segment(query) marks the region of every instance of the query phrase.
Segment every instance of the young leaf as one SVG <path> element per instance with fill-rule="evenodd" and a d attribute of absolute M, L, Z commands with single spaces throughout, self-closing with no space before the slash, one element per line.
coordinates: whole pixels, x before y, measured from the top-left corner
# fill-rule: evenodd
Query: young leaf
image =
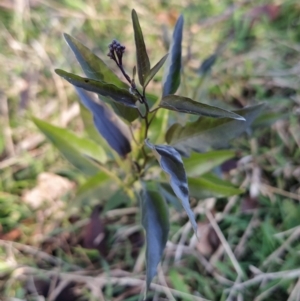
<path fill-rule="evenodd" d="M 155 145 L 151 144 L 147 139 L 145 142 L 148 147 L 151 148 L 159 163 L 163 171 L 167 174 L 169 178 L 170 184 L 175 194 L 180 200 L 192 224 L 195 233 L 197 233 L 197 226 L 195 220 L 194 215 L 190 207 L 189 200 L 189 192 L 186 175 L 182 160 L 180 155 L 173 147 L 165 145 Z"/>
<path fill-rule="evenodd" d="M 82 44 L 76 39 L 67 34 L 64 34 L 65 39 L 68 44 L 74 53 L 83 70 L 87 77 L 96 80 L 98 80 L 112 84 L 120 88 L 129 89 L 128 85 L 121 81 L 115 73 L 98 57 L 89 49 Z M 126 121 L 131 122 L 138 118 L 138 113 L 135 108 L 127 107 L 113 101 L 109 98 L 106 98 L 104 101 L 108 102 L 112 107 L 117 114 Z"/>
<path fill-rule="evenodd" d="M 150 70 L 148 75 L 145 80 L 144 87 L 145 88 L 160 69 L 162 67 L 166 60 L 168 56 L 168 54 L 166 54 L 154 67 Z"/>
<path fill-rule="evenodd" d="M 169 221 L 168 208 L 164 200 L 158 192 L 151 190 L 145 189 L 143 192 L 141 208 L 142 206 L 142 224 L 145 230 L 146 234 L 146 265 L 147 269 L 146 274 L 146 279 L 147 291 L 149 288 L 152 280 L 156 273 L 157 266 L 160 261 L 168 238 L 169 228 Z"/>
<path fill-rule="evenodd" d="M 144 41 L 143 34 L 141 29 L 136 11 L 133 8 L 132 13 L 132 20 L 133 24 L 134 34 L 136 49 L 137 65 L 139 81 L 142 86 L 145 87 L 145 80 L 150 70 L 150 63 L 146 49 Z"/>
<path fill-rule="evenodd" d="M 212 106 L 202 103 L 197 102 L 189 98 L 181 96 L 173 95 L 168 95 L 163 97 L 160 104 L 160 107 L 175 111 L 186 113 L 211 117 L 225 117 L 245 121 L 245 118 L 239 115 L 227 110 Z"/>
<path fill-rule="evenodd" d="M 163 81 L 163 97 L 169 94 L 174 94 L 177 90 L 180 84 L 181 62 L 181 48 L 182 38 L 183 24 L 184 22 L 182 14 L 177 21 L 173 34 L 172 42 L 170 48 L 165 70 Z"/>
<path fill-rule="evenodd" d="M 35 124 L 45 135 L 60 152 L 65 156 L 67 160 L 71 163 L 77 168 L 88 175 L 93 175 L 100 171 L 92 162 L 85 157 L 86 156 L 93 158 L 102 163 L 106 163 L 106 155 L 100 146 L 90 140 L 83 138 L 78 137 L 74 134 L 66 129 L 54 126 L 36 118 L 31 118 Z"/>
<path fill-rule="evenodd" d="M 245 117 L 246 121 L 235 120 L 228 118 L 213 119 L 205 117 L 199 117 L 197 121 L 189 123 L 183 126 L 177 123 L 172 125 L 166 133 L 166 139 L 167 143 L 173 145 L 182 155 L 189 156 L 190 151 L 193 150 L 197 152 L 204 152 L 212 148 L 219 148 L 226 147 L 231 139 L 237 137 L 247 130 L 263 108 L 263 103 L 235 111 L 239 115 Z"/>
<path fill-rule="evenodd" d="M 212 197 L 219 198 L 223 197 L 227 197 L 244 193 L 244 191 L 234 186 L 229 182 L 225 181 L 210 173 L 204 175 L 199 178 L 188 178 L 188 182 L 190 190 L 190 195 L 198 199 L 202 199 Z"/>
<path fill-rule="evenodd" d="M 56 69 L 55 72 L 62 77 L 75 86 L 79 87 L 91 92 L 94 92 L 103 96 L 110 97 L 116 102 L 125 105 L 129 107 L 136 108 L 136 104 L 137 98 L 127 90 L 118 87 L 114 85 L 99 81 L 87 78 L 84 78 L 74 74 L 64 71 L 60 69 Z"/>
<path fill-rule="evenodd" d="M 231 150 L 219 150 L 217 151 L 212 151 L 204 153 L 192 153 L 190 157 L 188 158 L 183 159 L 183 161 L 185 168 L 187 176 L 199 176 L 209 171 L 215 167 L 218 166 L 227 160 L 232 158 L 235 156 L 235 152 Z"/>
<path fill-rule="evenodd" d="M 106 105 L 100 100 L 97 101 L 94 94 L 86 91 L 80 88 L 75 88 L 83 104 L 93 115 L 93 119 L 95 126 L 104 139 L 105 139 L 112 149 L 114 149 L 119 155 L 123 157 L 131 151 L 130 140 L 130 131 L 127 126 L 112 111 L 108 109 Z"/>

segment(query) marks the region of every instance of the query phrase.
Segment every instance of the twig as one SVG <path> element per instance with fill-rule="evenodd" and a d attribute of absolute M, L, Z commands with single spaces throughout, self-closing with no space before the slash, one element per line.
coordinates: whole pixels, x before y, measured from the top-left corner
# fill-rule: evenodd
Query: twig
<path fill-rule="evenodd" d="M 261 184 L 261 190 L 265 190 L 272 193 L 287 197 L 295 200 L 300 201 L 300 195 L 283 190 L 279 188 L 273 187 L 266 184 Z"/>
<path fill-rule="evenodd" d="M 235 290 L 231 289 L 233 290 L 230 290 L 229 294 L 226 300 L 227 301 L 233 301 L 235 296 Z M 241 282 L 241 278 L 238 274 L 237 280 L 236 278 L 235 284 L 239 284 Z"/>
<path fill-rule="evenodd" d="M 105 214 L 106 217 L 111 218 L 112 218 L 125 215 L 134 214 L 138 212 L 139 210 L 139 208 L 135 207 L 130 207 L 128 208 L 116 209 L 108 211 Z"/>
<path fill-rule="evenodd" d="M 223 285 L 229 286 L 228 285 L 233 285 L 233 282 L 229 280 L 217 273 L 215 268 L 213 266 L 202 254 L 188 246 L 182 246 L 183 251 L 185 254 L 189 254 L 194 256 L 204 268 L 208 274 L 212 275 L 217 281 Z M 168 241 L 167 244 L 166 248 L 166 252 L 169 252 L 177 249 L 177 245 L 172 243 L 173 242 Z"/>
<path fill-rule="evenodd" d="M 210 222 L 212 226 L 216 232 L 222 244 L 232 263 L 237 273 L 240 277 L 244 277 L 244 273 L 239 264 L 227 241 L 217 223 L 210 211 L 208 211 L 207 210 L 206 215 Z"/>
<path fill-rule="evenodd" d="M 58 97 L 59 97 L 60 101 L 60 105 L 62 106 L 62 110 L 65 111 L 67 110 L 68 102 L 68 100 L 66 92 L 64 86 L 63 80 L 55 73 L 53 64 L 44 47 L 38 40 L 34 40 L 31 45 L 42 61 L 44 65 L 47 64 L 49 68 L 56 88 Z M 63 124 L 62 119 L 61 122 L 60 122 L 62 126 L 66 126 L 66 124 Z"/>
<path fill-rule="evenodd" d="M 240 7 L 252 2 L 251 0 L 243 0 L 245 1 L 238 2 L 233 5 L 229 6 L 222 14 L 212 17 L 210 17 L 202 21 L 200 21 L 200 24 L 199 24 L 201 28 L 210 27 L 218 23 L 223 22 L 230 18 L 234 13 L 236 10 L 240 8 Z"/>
<path fill-rule="evenodd" d="M 31 246 L 15 242 L 9 241 L 7 241 L 0 239 L 0 246 L 13 246 L 14 248 L 32 255 L 36 257 L 38 257 L 52 264 L 58 265 L 59 266 L 66 265 L 71 267 L 77 270 L 82 270 L 79 266 L 68 263 L 62 260 L 61 259 L 50 255 Z"/>
<path fill-rule="evenodd" d="M 300 226 L 295 226 L 297 227 L 294 227 L 285 231 L 280 232 L 273 235 L 273 236 L 277 238 L 282 239 L 286 236 L 288 236 L 295 232 L 298 228 L 300 231 Z"/>
<path fill-rule="evenodd" d="M 287 301 L 296 301 L 300 299 L 300 278 L 298 278 L 298 280 L 293 289 Z"/>
<path fill-rule="evenodd" d="M 246 229 L 243 235 L 235 249 L 234 252 L 237 258 L 241 257 L 241 256 L 244 252 L 247 241 L 251 235 L 254 228 L 258 226 L 260 222 L 259 221 L 257 218 L 258 212 L 259 211 L 256 211 L 253 216 Z"/>
<path fill-rule="evenodd" d="M 69 280 L 64 280 L 58 283 L 58 286 L 57 283 L 58 278 L 57 278 L 54 284 L 55 285 L 53 290 L 51 291 L 49 297 L 48 295 L 47 301 L 55 301 L 56 299 L 59 295 L 65 288 L 70 282 Z"/>
<path fill-rule="evenodd" d="M 300 277 L 300 269 L 293 269 L 295 270 L 290 270 L 278 272 L 270 273 L 265 273 L 258 275 L 251 279 L 238 284 L 233 285 L 232 287 L 226 290 L 227 291 L 232 290 L 230 289 L 238 290 L 242 290 L 246 288 L 256 284 L 264 280 L 271 280 L 283 278 L 286 279 L 291 279 Z"/>
<path fill-rule="evenodd" d="M 158 279 L 161 284 L 161 285 L 165 287 L 165 293 L 169 301 L 170 300 L 176 301 L 176 300 L 173 295 L 169 287 L 168 286 L 164 276 L 163 270 L 161 266 L 159 266 L 158 269 Z"/>
<path fill-rule="evenodd" d="M 174 257 L 175 262 L 178 262 L 181 258 L 183 250 L 182 246 L 183 247 L 187 239 L 189 233 L 192 227 L 190 221 L 183 226 L 182 234 L 179 241 L 177 249 L 176 248 L 175 259 Z"/>
<path fill-rule="evenodd" d="M 254 300 L 255 301 L 261 301 L 265 299 L 270 296 L 270 295 L 274 290 L 278 288 L 278 286 L 282 283 L 278 282 L 280 283 L 277 283 L 271 287 L 267 289 L 261 293 L 257 296 L 256 297 Z"/>
<path fill-rule="evenodd" d="M 12 133 L 9 120 L 9 111 L 8 107 L 7 98 L 4 94 L 0 93 L 0 115 L 3 122 L 2 123 L 2 128 L 4 140 L 5 149 L 8 156 L 11 157 L 15 155 L 15 149 L 12 137 Z"/>
<path fill-rule="evenodd" d="M 101 275 L 93 277 L 91 276 L 81 275 L 74 273 L 62 273 L 53 270 L 49 271 L 30 267 L 19 267 L 12 275 L 12 277 L 22 278 L 28 274 L 41 274 L 45 275 L 50 276 L 58 275 L 61 279 L 72 281 L 79 282 L 91 285 L 92 284 L 97 285 L 101 287 L 109 283 L 113 285 L 130 286 L 142 286 L 145 284 L 144 280 L 136 278 L 126 277 L 117 278 L 115 277 L 108 277 Z M 184 299 L 188 299 L 196 301 L 210 301 L 210 300 L 179 291 L 175 289 L 169 288 L 170 291 L 173 295 Z M 152 283 L 151 288 L 163 293 L 164 293 L 166 288 L 164 286 Z"/>
<path fill-rule="evenodd" d="M 280 257 L 282 254 L 289 246 L 293 241 L 299 238 L 300 234 L 300 228 L 297 227 L 295 230 L 283 244 L 271 254 L 265 259 L 262 265 L 262 266 L 266 266 L 267 265 L 273 260 Z"/>

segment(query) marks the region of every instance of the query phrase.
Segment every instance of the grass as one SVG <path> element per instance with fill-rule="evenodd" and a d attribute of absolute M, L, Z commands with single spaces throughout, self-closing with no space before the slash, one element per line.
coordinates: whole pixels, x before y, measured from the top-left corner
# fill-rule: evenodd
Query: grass
<path fill-rule="evenodd" d="M 133 66 L 135 57 L 130 12 L 134 7 L 139 14 L 151 61 L 157 61 L 164 52 L 163 25 L 170 31 L 179 13 L 183 13 L 185 20 L 185 32 L 183 45 L 185 62 L 182 92 L 189 97 L 195 93 L 199 100 L 230 108 L 265 102 L 266 110 L 255 123 L 252 132 L 234 143 L 238 161 L 222 176 L 246 190 L 245 194 L 228 198 L 192 200 L 192 205 L 203 234 L 199 243 L 192 235 L 191 226 L 184 215 L 173 211 L 170 236 L 163 262 L 148 300 L 286 300 L 300 300 L 299 222 L 300 218 L 300 138 L 299 134 L 300 40 L 299 27 L 300 7 L 298 1 L 243 1 L 233 6 L 230 1 L 156 1 L 147 2 L 119 1 L 20 1 L 14 6 L 9 0 L 0 4 L 0 74 L 1 78 L 0 193 L 0 300 L 38 300 L 36 295 L 44 290 L 46 300 L 139 300 L 144 283 L 144 259 L 143 239 L 136 203 L 120 202 L 123 196 L 116 195 L 113 204 L 106 205 L 99 221 L 96 214 L 90 219 L 97 197 L 89 195 L 75 202 L 75 188 L 85 180 L 41 135 L 30 120 L 31 115 L 70 128 L 79 133 L 84 133 L 73 89 L 53 72 L 56 67 L 79 72 L 79 67 L 63 40 L 62 33 L 66 32 L 78 38 L 104 59 L 111 39 L 119 39 L 128 48 L 126 66 Z M 195 72 L 203 60 L 214 52 L 219 45 L 223 45 L 215 65 L 201 86 Z M 106 247 L 99 245 L 99 251 L 81 247 L 87 244 L 93 228 L 104 234 Z M 109 193 L 109 188 L 98 192 L 104 199 Z M 153 92 L 160 85 L 158 79 L 152 86 Z M 250 31 L 248 26 L 255 14 L 256 18 Z M 49 172 L 44 181 L 39 175 Z M 57 194 L 47 198 L 54 191 L 58 190 Z M 43 278 L 51 279 L 50 286 Z M 35 194 L 27 194 L 34 189 Z"/>

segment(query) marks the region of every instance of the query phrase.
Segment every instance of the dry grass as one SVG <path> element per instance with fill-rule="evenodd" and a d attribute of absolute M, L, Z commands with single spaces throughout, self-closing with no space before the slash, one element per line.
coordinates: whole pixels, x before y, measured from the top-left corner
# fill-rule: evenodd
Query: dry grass
<path fill-rule="evenodd" d="M 230 1 L 168 1 L 67 1 L 6 1 L 0 3 L 0 160 L 0 300 L 75 300 L 79 295 L 84 300 L 141 300 L 144 287 L 144 249 L 136 202 L 124 208 L 109 209 L 100 221 L 105 230 L 106 250 L 89 250 L 81 247 L 95 202 L 91 199 L 74 204 L 74 189 L 48 198 L 42 197 L 35 208 L 24 201 L 25 192 L 37 187 L 38 176 L 45 171 L 66 178 L 74 188 L 84 182 L 85 178 L 66 162 L 36 129 L 30 119 L 32 115 L 75 131 L 82 135 L 84 129 L 79 114 L 79 107 L 72 87 L 59 78 L 53 71 L 56 67 L 79 72 L 78 66 L 63 40 L 62 33 L 67 32 L 78 38 L 105 60 L 106 47 L 113 38 L 119 39 L 128 49 L 127 61 L 128 69 L 134 65 L 134 48 L 130 16 L 130 8 L 135 8 L 139 14 L 152 62 L 156 62 L 165 53 L 162 28 L 171 29 L 179 13 L 185 15 L 184 57 L 185 63 L 182 93 L 199 95 L 199 100 L 226 107 L 239 107 L 263 101 L 267 104 L 267 109 L 256 122 L 250 135 L 236 142 L 234 146 L 239 155 L 237 166 L 223 176 L 246 190 L 245 195 L 219 199 L 211 198 L 192 202 L 199 224 L 204 223 L 208 229 L 198 242 L 192 235 L 190 223 L 186 223 L 184 214 L 173 211 L 170 237 L 160 269 L 149 300 L 279 300 L 300 301 L 299 223 L 300 219 L 300 138 L 299 134 L 300 94 L 300 37 L 299 33 L 300 7 L 297 1 L 273 1 L 271 11 L 264 10 L 260 1 L 240 1 L 233 7 Z M 211 73 L 200 87 L 195 71 L 203 60 L 221 46 L 225 45 Z M 38 297 L 45 285 L 39 280 L 44 278 L 50 279 L 47 295 Z M 244 23 L 250 23 L 254 15 L 255 21 L 250 33 Z M 202 254 L 203 247 L 196 246 L 207 243 L 206 254 Z M 159 85 L 159 81 L 151 85 L 154 93 Z M 67 295 L 59 296 L 64 291 Z"/>

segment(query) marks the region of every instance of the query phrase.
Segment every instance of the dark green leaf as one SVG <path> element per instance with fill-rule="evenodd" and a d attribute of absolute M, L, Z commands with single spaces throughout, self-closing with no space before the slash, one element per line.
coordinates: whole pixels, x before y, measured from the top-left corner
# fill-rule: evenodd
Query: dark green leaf
<path fill-rule="evenodd" d="M 142 202 L 142 224 L 145 230 L 146 234 L 146 265 L 147 269 L 146 276 L 147 291 L 149 288 L 152 280 L 156 273 L 157 266 L 160 261 L 168 238 L 169 228 L 169 221 L 168 208 L 164 200 L 157 191 L 150 190 L 146 189 L 143 191 Z"/>
<path fill-rule="evenodd" d="M 54 126 L 36 118 L 31 118 L 35 124 L 46 136 L 59 151 L 65 156 L 67 160 L 80 170 L 85 173 L 89 175 L 93 175 L 99 172 L 99 168 L 94 165 L 91 161 L 85 157 L 88 156 L 102 163 L 106 163 L 106 155 L 102 148 L 98 145 L 92 141 L 88 139 L 78 137 L 74 134 L 63 128 L 58 127 Z"/>
<path fill-rule="evenodd" d="M 132 18 L 134 33 L 136 49 L 137 65 L 139 80 L 140 83 L 144 88 L 145 84 L 145 80 L 150 70 L 150 63 L 146 49 L 144 41 L 143 34 L 141 29 L 136 11 L 133 8 L 132 13 Z"/>
<path fill-rule="evenodd" d="M 74 53 L 83 70 L 87 77 L 95 80 L 99 80 L 103 82 L 110 83 L 120 88 L 129 89 L 128 85 L 121 81 L 115 73 L 111 70 L 108 67 L 104 62 L 89 49 L 86 47 L 76 39 L 65 33 L 64 37 L 66 41 Z"/>
<path fill-rule="evenodd" d="M 204 60 L 199 68 L 199 71 L 198 71 L 200 75 L 204 75 L 209 72 L 216 61 L 217 57 L 217 54 L 215 53 L 211 55 Z"/>
<path fill-rule="evenodd" d="M 181 46 L 182 40 L 183 24 L 184 22 L 182 14 L 177 21 L 173 34 L 172 42 L 169 51 L 167 62 L 165 68 L 163 83 L 163 92 L 162 96 L 165 96 L 169 94 L 174 94 L 177 90 L 180 84 L 181 68 Z"/>
<path fill-rule="evenodd" d="M 134 108 L 136 108 L 136 104 L 137 98 L 127 90 L 120 88 L 114 85 L 99 81 L 87 78 L 84 78 L 74 74 L 64 71 L 60 69 L 56 69 L 55 72 L 69 82 L 77 87 L 82 88 L 88 91 L 97 93 L 103 96 L 111 97 L 115 101 L 124 105 Z"/>
<path fill-rule="evenodd" d="M 174 193 L 171 186 L 170 187 L 169 183 L 165 183 L 161 182 L 158 186 L 159 187 L 159 191 L 168 203 L 171 203 L 178 212 L 181 212 L 182 208 L 181 202 L 178 199 Z"/>
<path fill-rule="evenodd" d="M 183 126 L 177 123 L 172 125 L 167 132 L 166 137 L 166 141 L 177 149 L 182 155 L 188 156 L 191 150 L 198 152 L 204 152 L 210 149 L 226 147 L 231 139 L 236 138 L 249 128 L 253 121 L 259 114 L 263 108 L 264 104 L 259 104 L 254 106 L 245 108 L 235 111 L 238 115 L 245 117 L 246 121 L 241 121 L 228 118 L 213 119 L 206 117 L 199 117 L 197 121 L 189 123 Z"/>
<path fill-rule="evenodd" d="M 168 54 L 166 54 L 153 68 L 149 71 L 148 75 L 145 80 L 144 87 L 146 87 L 152 79 L 161 68 L 165 62 L 168 56 Z"/>
<path fill-rule="evenodd" d="M 129 107 L 122 104 L 114 101 L 109 97 L 98 96 L 102 99 L 100 100 L 102 100 L 109 105 L 118 116 L 122 118 L 125 122 L 129 122 L 129 123 L 133 121 L 139 116 L 136 108 Z"/>
<path fill-rule="evenodd" d="M 83 70 L 87 77 L 95 80 L 99 80 L 108 83 L 113 84 L 118 87 L 128 90 L 130 88 L 124 82 L 120 80 L 118 76 L 98 57 L 89 49 L 82 44 L 76 39 L 67 34 L 64 34 L 65 39 L 75 55 Z M 120 117 L 129 122 L 131 122 L 138 118 L 138 113 L 135 108 L 127 107 L 119 103 L 114 102 L 111 98 L 108 97 L 103 100 L 111 105 L 114 110 Z"/>
<path fill-rule="evenodd" d="M 233 195 L 237 195 L 243 193 L 244 191 L 234 186 L 229 182 L 223 180 L 212 174 L 206 174 L 198 178 L 188 178 L 188 182 L 190 190 L 190 195 L 198 199 L 202 199 L 212 197 L 219 198 L 224 197 L 228 197 Z"/>
<path fill-rule="evenodd" d="M 234 119 L 239 120 L 245 120 L 245 118 L 234 113 L 230 111 L 226 110 L 213 106 L 202 103 L 197 102 L 189 98 L 181 96 L 175 95 L 168 95 L 163 97 L 160 104 L 160 107 L 175 111 L 187 113 L 191 114 L 200 115 L 211 117 L 225 117 Z"/>
<path fill-rule="evenodd" d="M 94 94 L 86 91 L 80 88 L 75 88 L 81 100 L 85 107 L 91 111 L 93 115 L 93 119 L 95 126 L 104 139 L 105 139 L 112 149 L 116 151 L 119 155 L 123 157 L 131 151 L 130 140 L 130 131 L 126 125 L 110 110 L 107 107 L 101 100 L 97 100 Z"/>
<path fill-rule="evenodd" d="M 159 163 L 163 171 L 167 174 L 169 178 L 170 184 L 175 194 L 180 200 L 193 226 L 195 233 L 197 233 L 197 226 L 195 220 L 194 215 L 190 207 L 189 200 L 189 192 L 186 175 L 182 160 L 180 155 L 173 147 L 165 145 L 154 145 L 146 140 L 145 142 L 148 147 L 151 148 Z"/>
<path fill-rule="evenodd" d="M 204 153 L 192 153 L 190 157 L 188 158 L 183 159 L 184 167 L 185 165 L 186 174 L 189 176 L 198 176 L 203 174 L 209 171 L 215 167 L 220 165 L 221 164 L 225 161 L 235 156 L 235 152 L 231 150 L 220 150 L 218 151 L 212 151 Z"/>

